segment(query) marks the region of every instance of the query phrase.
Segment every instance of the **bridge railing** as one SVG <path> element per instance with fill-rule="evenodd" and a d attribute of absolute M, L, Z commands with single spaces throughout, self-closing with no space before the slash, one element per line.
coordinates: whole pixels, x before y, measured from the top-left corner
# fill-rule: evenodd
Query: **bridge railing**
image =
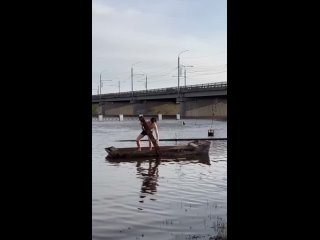
<path fill-rule="evenodd" d="M 180 87 L 180 92 L 183 93 L 198 91 L 203 91 L 205 89 L 216 89 L 227 88 L 227 82 L 219 82 L 215 83 L 203 84 L 195 85 L 191 85 L 184 87 Z"/>
<path fill-rule="evenodd" d="M 172 87 L 170 88 L 162 88 L 146 90 L 142 90 L 138 91 L 130 92 L 115 93 L 103 94 L 102 93 L 101 98 L 122 98 L 146 96 L 150 96 L 168 94 L 175 94 L 179 91 L 177 87 Z M 227 88 L 227 82 L 217 82 L 215 83 L 203 84 L 184 86 L 180 87 L 180 93 L 186 93 L 198 91 L 202 91 L 206 89 L 209 90 L 222 89 Z M 96 100 L 100 99 L 100 95 L 93 95 L 91 99 Z"/>

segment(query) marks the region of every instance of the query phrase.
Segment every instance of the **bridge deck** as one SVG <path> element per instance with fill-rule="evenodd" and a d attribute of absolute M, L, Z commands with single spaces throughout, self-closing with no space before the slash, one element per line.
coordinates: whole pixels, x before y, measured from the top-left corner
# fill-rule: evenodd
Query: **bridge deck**
<path fill-rule="evenodd" d="M 139 100 L 158 99 L 163 99 L 183 97 L 194 97 L 217 96 L 227 96 L 227 82 L 218 82 L 216 83 L 203 84 L 195 85 L 191 85 L 184 87 L 176 88 L 178 87 L 167 88 L 151 89 L 147 91 L 146 90 L 140 91 L 127 92 L 117 93 L 113 93 L 97 95 L 92 95 L 92 102 L 107 101 L 129 101 L 133 99 Z"/>

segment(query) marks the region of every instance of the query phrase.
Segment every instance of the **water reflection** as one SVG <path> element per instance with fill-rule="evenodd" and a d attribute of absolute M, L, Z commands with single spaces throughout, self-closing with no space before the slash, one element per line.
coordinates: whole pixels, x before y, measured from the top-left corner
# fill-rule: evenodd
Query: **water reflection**
<path fill-rule="evenodd" d="M 146 194 L 150 194 L 152 195 L 157 192 L 157 188 L 158 184 L 157 181 L 159 176 L 159 172 L 158 167 L 161 161 L 158 157 L 155 161 L 151 160 L 148 160 L 148 168 L 146 169 L 142 167 L 141 166 L 141 160 L 137 162 L 137 174 L 142 176 L 143 182 L 142 180 L 141 193 L 140 198 L 145 198 Z M 139 201 L 142 202 L 144 201 Z"/>
<path fill-rule="evenodd" d="M 153 158 L 148 157 L 140 158 L 133 158 L 135 159 L 129 158 L 114 158 L 107 156 L 104 158 L 109 162 L 114 164 L 116 163 L 133 162 L 137 162 L 137 167 L 141 166 L 141 163 L 147 161 L 154 161 L 160 164 L 160 162 L 176 162 L 195 163 L 200 163 L 208 165 L 211 165 L 210 160 L 209 154 L 201 154 L 203 155 L 193 156 L 195 155 L 190 156 L 178 157 L 172 158 L 174 157 L 159 157 L 155 159 Z"/>
<path fill-rule="evenodd" d="M 154 159 L 147 158 L 125 159 L 110 159 L 106 157 L 106 160 L 118 166 L 122 163 L 136 162 L 137 176 L 142 179 L 142 183 L 140 191 L 140 200 L 139 202 L 143 203 L 145 198 L 148 194 L 153 195 L 157 192 L 158 181 L 159 175 L 159 167 L 160 163 L 171 162 L 182 162 L 185 164 L 199 164 L 211 165 L 209 155 L 199 155 L 198 157 L 194 157 L 190 158 L 191 157 L 175 158 L 164 158 L 158 157 Z M 155 198 L 151 198 L 149 199 L 155 201 Z M 143 163 L 148 163 L 146 168 L 146 164 Z M 139 210 L 143 210 L 140 207 Z"/>

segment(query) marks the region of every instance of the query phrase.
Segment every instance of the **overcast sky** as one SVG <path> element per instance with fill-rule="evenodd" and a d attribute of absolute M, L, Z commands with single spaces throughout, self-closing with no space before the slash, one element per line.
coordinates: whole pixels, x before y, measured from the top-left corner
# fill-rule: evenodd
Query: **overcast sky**
<path fill-rule="evenodd" d="M 134 78 L 134 90 L 144 90 L 146 78 L 143 74 L 147 75 L 148 89 L 171 87 L 177 87 L 178 83 L 178 59 L 178 54 L 185 50 L 190 50 L 180 54 L 180 64 L 186 66 L 186 83 L 189 85 L 227 81 L 227 0 L 163 0 L 159 1 L 151 0 L 93 0 L 92 13 L 92 85 L 94 89 L 98 88 L 100 73 L 103 80 L 113 80 L 103 82 L 102 93 L 119 92 L 118 84 L 120 80 L 120 92 L 131 91 L 131 68 L 133 64 Z M 180 87 L 185 85 L 183 67 L 180 80 Z M 91 92 L 96 95 L 96 89 Z"/>

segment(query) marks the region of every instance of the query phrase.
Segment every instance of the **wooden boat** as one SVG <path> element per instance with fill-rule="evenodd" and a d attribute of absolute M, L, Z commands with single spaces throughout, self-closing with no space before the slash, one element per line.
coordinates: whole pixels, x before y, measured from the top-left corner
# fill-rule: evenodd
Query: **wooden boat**
<path fill-rule="evenodd" d="M 199 158 L 199 156 L 208 156 L 208 154 L 211 142 L 209 141 L 194 141 L 185 145 L 165 146 L 159 146 L 160 157 L 155 150 L 150 151 L 148 147 L 141 147 L 141 151 L 137 151 L 137 148 L 121 148 L 109 147 L 104 149 L 108 152 L 107 160 L 114 159 L 126 159 L 131 160 L 129 159 L 144 158 L 153 158 L 157 157 L 164 158 L 175 158 L 173 159 L 182 158 L 190 159 L 195 158 Z"/>

